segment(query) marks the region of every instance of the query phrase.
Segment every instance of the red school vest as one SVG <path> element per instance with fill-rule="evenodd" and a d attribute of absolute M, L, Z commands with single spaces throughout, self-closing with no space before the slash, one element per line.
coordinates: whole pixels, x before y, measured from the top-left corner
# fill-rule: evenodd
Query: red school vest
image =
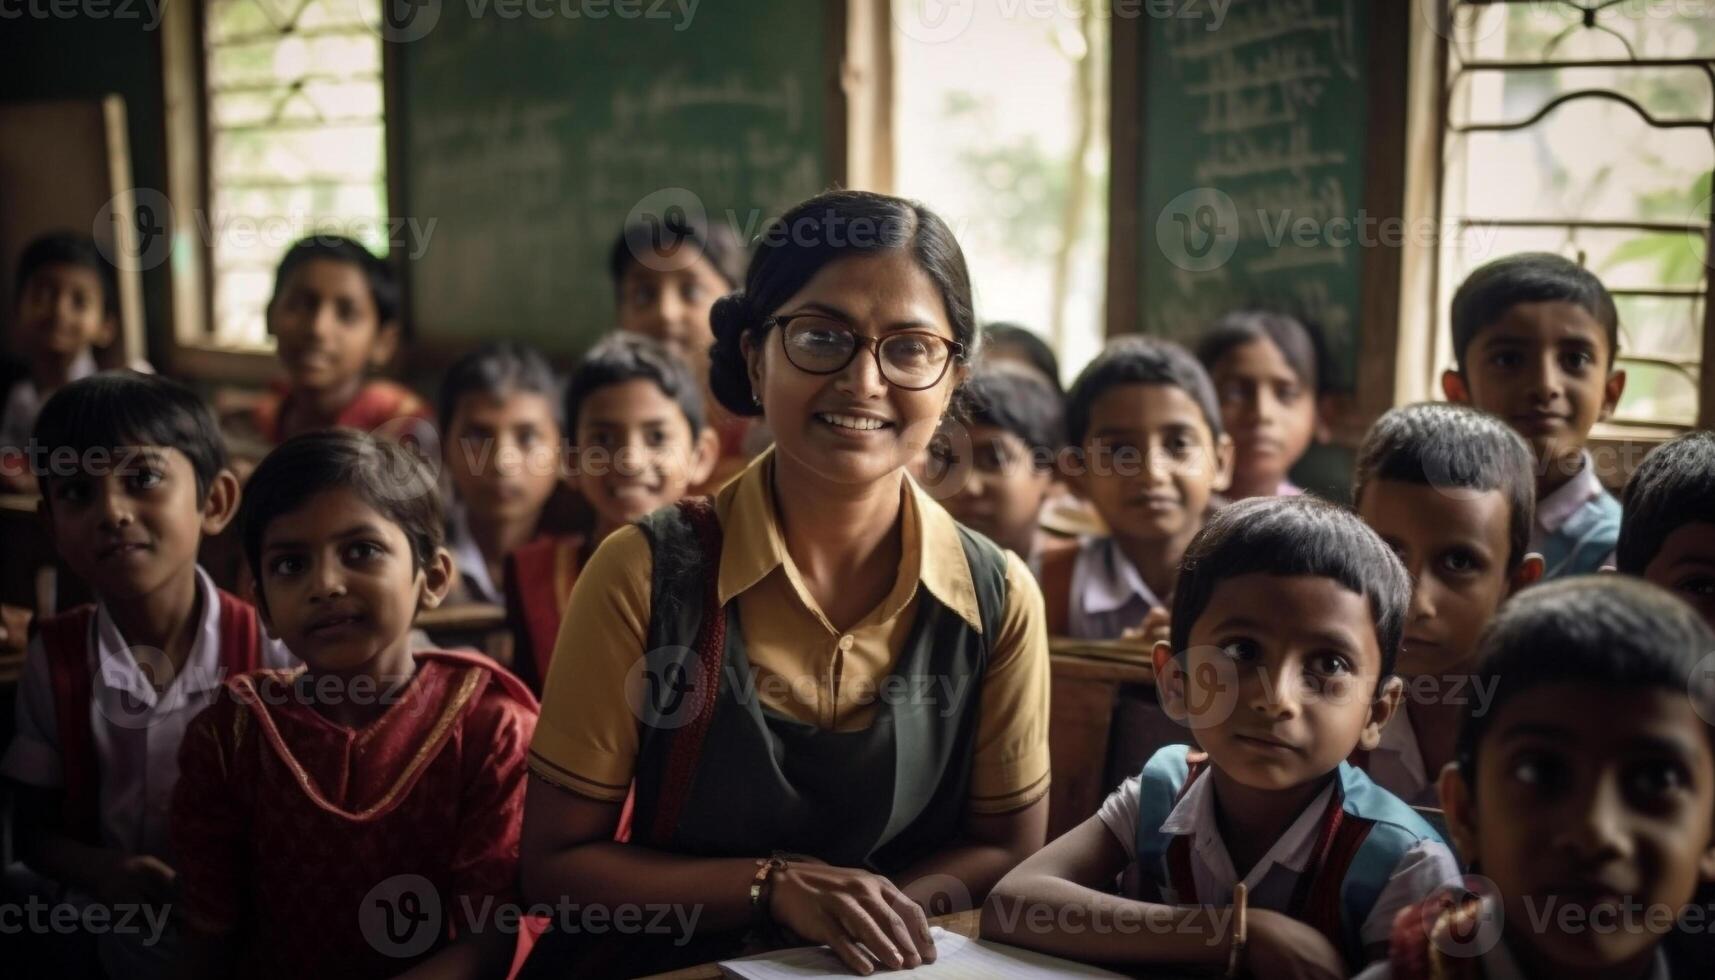
<path fill-rule="evenodd" d="M 99 845 L 99 767 L 88 710 L 93 694 L 93 677 L 87 643 L 96 607 L 87 603 L 44 620 L 39 627 L 51 683 L 65 792 L 63 812 L 67 833 L 90 845 Z M 218 661 L 225 677 L 259 668 L 263 643 L 255 607 L 225 591 L 217 589 L 220 609 Z"/>

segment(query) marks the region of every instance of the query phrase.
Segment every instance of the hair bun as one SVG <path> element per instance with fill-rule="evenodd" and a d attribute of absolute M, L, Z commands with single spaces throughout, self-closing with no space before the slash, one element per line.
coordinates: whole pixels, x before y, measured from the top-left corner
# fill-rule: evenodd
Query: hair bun
<path fill-rule="evenodd" d="M 758 318 L 749 297 L 743 290 L 738 290 L 716 301 L 710 312 L 710 323 L 715 340 L 710 352 L 709 387 L 716 400 L 730 412 L 742 416 L 760 415 L 750 385 L 748 364 L 742 351 L 742 338 L 755 324 Z"/>
<path fill-rule="evenodd" d="M 746 327 L 750 326 L 753 316 L 748 296 L 743 290 L 737 290 L 717 300 L 711 309 L 710 316 L 711 327 L 718 343 L 729 339 L 735 343 Z"/>

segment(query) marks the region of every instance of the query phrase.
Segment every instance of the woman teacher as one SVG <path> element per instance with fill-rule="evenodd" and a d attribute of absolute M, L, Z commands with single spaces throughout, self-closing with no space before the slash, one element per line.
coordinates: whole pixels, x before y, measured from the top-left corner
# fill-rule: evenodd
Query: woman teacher
<path fill-rule="evenodd" d="M 578 579 L 560 635 L 533 744 L 520 859 L 524 893 L 529 903 L 694 910 L 695 929 L 655 941 L 597 942 L 562 926 L 539 943 L 527 973 L 577 966 L 580 975 L 630 975 L 733 954 L 759 927 L 830 946 L 854 972 L 915 966 L 935 957 L 923 907 L 938 894 L 979 902 L 1006 871 L 1043 844 L 1047 816 L 1049 663 L 1041 595 L 1021 558 L 962 528 L 904 472 L 934 432 L 980 343 L 965 260 L 948 227 L 925 207 L 890 196 L 842 190 L 804 201 L 761 235 L 741 290 L 715 306 L 710 388 L 729 411 L 765 418 L 776 444 L 716 495 L 665 508 L 607 538 Z M 628 844 L 614 841 L 632 787 Z"/>

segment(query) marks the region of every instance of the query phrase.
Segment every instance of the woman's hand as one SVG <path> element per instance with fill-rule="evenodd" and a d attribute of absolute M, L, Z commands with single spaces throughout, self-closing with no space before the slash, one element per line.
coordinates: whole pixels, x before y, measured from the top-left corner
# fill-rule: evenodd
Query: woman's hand
<path fill-rule="evenodd" d="M 1277 912 L 1252 908 L 1247 913 L 1247 946 L 1245 968 L 1247 974 L 1259 980 L 1340 980 L 1350 974 L 1341 955 L 1321 932 L 1304 923 Z"/>
<path fill-rule="evenodd" d="M 909 969 L 935 960 L 935 951 L 924 912 L 888 879 L 859 869 L 789 863 L 785 869 L 774 873 L 770 898 L 770 913 L 775 922 L 809 942 L 827 944 L 854 973 L 867 976 L 875 970 L 875 961 L 890 970 Z M 860 942 L 874 955 L 874 961 L 859 946 Z"/>

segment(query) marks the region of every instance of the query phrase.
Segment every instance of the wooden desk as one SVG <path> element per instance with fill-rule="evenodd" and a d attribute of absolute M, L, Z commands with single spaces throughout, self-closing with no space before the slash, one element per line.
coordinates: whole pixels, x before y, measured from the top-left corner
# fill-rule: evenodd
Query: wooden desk
<path fill-rule="evenodd" d="M 468 648 L 482 652 L 509 668 L 513 658 L 512 635 L 508 626 L 505 608 L 489 603 L 462 603 L 422 611 L 417 617 L 415 626 L 425 632 L 436 645 L 443 649 Z"/>
<path fill-rule="evenodd" d="M 930 923 L 953 933 L 971 938 L 977 938 L 980 927 L 980 910 L 972 910 L 931 918 Z M 717 964 L 710 963 L 670 972 L 652 975 L 643 980 L 721 980 L 723 974 Z"/>
<path fill-rule="evenodd" d="M 1055 638 L 1050 644 L 1052 688 L 1050 726 L 1051 785 L 1048 837 L 1051 841 L 1095 813 L 1108 789 L 1104 780 L 1114 708 L 1123 684 L 1154 684 L 1153 666 L 1143 644 L 1119 641 L 1093 642 Z"/>

